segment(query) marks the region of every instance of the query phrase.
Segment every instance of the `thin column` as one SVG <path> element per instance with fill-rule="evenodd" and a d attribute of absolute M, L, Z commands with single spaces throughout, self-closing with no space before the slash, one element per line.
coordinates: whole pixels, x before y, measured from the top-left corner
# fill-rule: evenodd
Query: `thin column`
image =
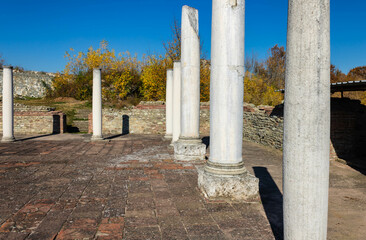
<path fill-rule="evenodd" d="M 326 240 L 327 234 L 328 199 L 329 175 L 330 103 L 330 0 L 289 0 L 286 64 L 286 75 L 284 121 L 283 177 L 284 238 L 288 240 Z"/>
<path fill-rule="evenodd" d="M 93 71 L 93 100 L 92 104 L 93 112 L 93 133 L 92 140 L 94 141 L 101 140 L 103 139 L 102 134 L 102 97 L 101 76 L 101 68 L 94 68 Z"/>
<path fill-rule="evenodd" d="M 13 67 L 9 66 L 3 66 L 3 94 L 2 98 L 3 112 L 2 121 L 3 119 L 3 133 L 2 142 L 12 142 L 15 140 L 14 135 L 14 119 L 13 98 Z"/>
<path fill-rule="evenodd" d="M 175 61 L 173 67 L 173 119 L 173 127 L 172 146 L 179 138 L 181 129 L 180 125 L 181 117 L 181 65 L 180 61 Z"/>
<path fill-rule="evenodd" d="M 166 90 L 166 133 L 165 138 L 170 139 L 172 138 L 173 126 L 173 77 L 173 69 L 168 69 L 167 71 Z"/>
<path fill-rule="evenodd" d="M 242 158 L 243 128 L 243 110 L 244 76 L 245 72 L 244 67 L 244 30 L 245 0 L 213 0 L 212 27 L 211 72 L 210 95 L 210 157 L 203 171 L 199 173 L 198 183 L 201 190 L 208 198 L 227 198 L 239 201 L 247 201 L 257 199 L 258 195 L 258 179 L 251 175 L 246 169 Z"/>
<path fill-rule="evenodd" d="M 181 40 L 181 79 L 182 83 L 181 96 L 181 133 L 179 139 L 174 146 L 174 154 L 176 160 L 204 160 L 206 147 L 202 142 L 199 135 L 200 111 L 200 45 L 198 21 L 198 10 L 187 6 L 183 6 L 182 11 Z"/>

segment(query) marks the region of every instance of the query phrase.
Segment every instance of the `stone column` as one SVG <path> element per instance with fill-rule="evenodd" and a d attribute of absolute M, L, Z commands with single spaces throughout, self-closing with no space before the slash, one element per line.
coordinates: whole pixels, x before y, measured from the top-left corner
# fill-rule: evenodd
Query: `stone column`
<path fill-rule="evenodd" d="M 2 96 L 3 114 L 2 118 L 3 124 L 3 135 L 1 143 L 2 142 L 12 142 L 15 140 L 14 135 L 14 119 L 13 98 L 13 67 L 9 66 L 3 66 L 3 92 Z"/>
<path fill-rule="evenodd" d="M 245 0 L 213 0 L 212 27 L 211 71 L 210 98 L 210 156 L 209 160 L 206 164 L 204 170 L 199 172 L 198 185 L 205 196 L 211 199 L 226 198 L 237 201 L 247 201 L 256 200 L 258 196 L 258 179 L 251 175 L 246 169 L 242 158 L 243 130 L 243 104 L 244 82 L 244 30 Z"/>
<path fill-rule="evenodd" d="M 168 139 L 172 139 L 173 127 L 173 69 L 168 69 L 167 71 L 166 90 L 166 133 L 165 138 Z"/>
<path fill-rule="evenodd" d="M 101 68 L 94 68 L 93 71 L 93 100 L 92 104 L 93 112 L 93 132 L 92 141 L 94 141 L 103 140 L 102 133 L 102 97 L 101 76 Z"/>
<path fill-rule="evenodd" d="M 179 139 L 181 128 L 180 124 L 181 118 L 181 69 L 181 65 L 180 61 L 175 61 L 173 67 L 173 82 L 174 80 L 173 87 L 173 130 L 172 143 L 171 145 L 173 146 L 175 142 Z"/>
<path fill-rule="evenodd" d="M 329 170 L 330 108 L 330 0 L 289 0 L 286 63 L 286 75 L 284 121 L 283 180 L 284 237 L 288 240 L 326 240 L 327 234 Z"/>
<path fill-rule="evenodd" d="M 206 147 L 202 142 L 199 135 L 200 111 L 200 41 L 198 31 L 198 10 L 187 6 L 183 6 L 182 11 L 181 40 L 181 79 L 182 83 L 181 96 L 181 133 L 178 141 L 174 145 L 174 155 L 176 160 L 186 161 L 193 160 L 204 160 L 205 157 Z"/>

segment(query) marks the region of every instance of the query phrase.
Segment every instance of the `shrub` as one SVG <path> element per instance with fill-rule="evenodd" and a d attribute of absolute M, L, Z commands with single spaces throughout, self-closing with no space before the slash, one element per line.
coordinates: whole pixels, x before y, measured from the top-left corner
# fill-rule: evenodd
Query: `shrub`
<path fill-rule="evenodd" d="M 244 101 L 250 103 L 252 103 L 256 105 L 268 105 L 273 106 L 277 105 L 281 103 L 283 99 L 283 95 L 279 92 L 275 92 L 275 87 L 267 84 L 263 79 L 255 75 L 250 75 L 250 73 L 247 73 L 244 79 Z"/>

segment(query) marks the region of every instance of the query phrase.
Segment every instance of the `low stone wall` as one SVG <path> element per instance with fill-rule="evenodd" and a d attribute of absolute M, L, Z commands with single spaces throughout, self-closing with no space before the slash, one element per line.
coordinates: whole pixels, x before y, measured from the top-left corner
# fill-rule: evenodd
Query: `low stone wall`
<path fill-rule="evenodd" d="M 14 95 L 17 97 L 29 97 L 40 98 L 45 96 L 46 92 L 44 85 L 52 86 L 52 80 L 54 76 L 52 73 L 34 72 L 33 71 L 17 72 L 13 71 L 14 91 Z M 0 96 L 2 96 L 2 88 L 3 74 L 2 70 L 0 70 Z"/>
<path fill-rule="evenodd" d="M 268 107 L 267 110 L 260 110 L 256 109 L 255 111 L 251 112 L 245 111 L 244 114 L 243 135 L 244 139 L 261 144 L 267 146 L 282 150 L 283 134 L 283 117 L 276 116 L 271 114 L 272 112 L 268 113 Z"/>
<path fill-rule="evenodd" d="M 144 105 L 139 105 L 132 109 L 119 110 L 111 109 L 103 109 L 103 134 L 126 134 L 130 133 L 135 134 L 159 134 L 164 135 L 166 130 L 165 129 L 165 105 L 161 104 L 157 104 L 151 105 L 146 104 Z M 209 110 L 204 108 L 201 112 L 201 134 L 209 134 Z M 92 133 L 92 114 L 89 114 L 89 133 Z"/>
<path fill-rule="evenodd" d="M 66 115 L 63 113 L 47 107 L 41 106 L 27 106 L 19 104 L 15 104 L 14 110 L 14 134 L 24 135 L 29 134 L 45 134 L 62 133 L 66 132 Z M 2 112 L 0 112 L 0 133 L 3 129 L 2 122 Z M 0 108 L 2 111 L 2 106 L 0 103 Z"/>
<path fill-rule="evenodd" d="M 142 134 L 165 134 L 165 107 L 164 102 L 155 103 L 144 102 L 132 109 L 121 110 L 103 109 L 103 134 L 125 134 L 129 133 Z M 244 109 L 244 124 L 243 128 L 244 132 L 244 138 L 248 140 L 279 149 L 282 149 L 283 119 L 280 117 L 274 116 L 270 116 L 272 112 L 273 107 L 256 107 L 253 105 L 245 104 Z M 210 120 L 209 103 L 201 103 L 200 120 L 200 134 L 209 136 Z M 92 133 L 92 113 L 89 116 L 89 133 Z"/>

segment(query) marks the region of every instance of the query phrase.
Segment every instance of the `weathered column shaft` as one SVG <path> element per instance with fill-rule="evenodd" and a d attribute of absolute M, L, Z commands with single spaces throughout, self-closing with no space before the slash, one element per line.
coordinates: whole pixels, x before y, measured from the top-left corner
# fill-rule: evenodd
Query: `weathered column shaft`
<path fill-rule="evenodd" d="M 9 66 L 4 66 L 3 69 L 3 94 L 2 98 L 3 112 L 3 117 L 2 115 L 3 123 L 3 133 L 2 142 L 10 142 L 14 141 L 14 119 L 13 98 L 13 67 Z"/>
<path fill-rule="evenodd" d="M 210 100 L 210 162 L 214 163 L 237 164 L 242 163 L 243 116 L 243 104 L 244 84 L 243 80 L 245 72 L 244 67 L 244 32 L 245 0 L 213 0 L 212 38 L 211 65 Z"/>
<path fill-rule="evenodd" d="M 186 161 L 193 160 L 203 160 L 206 152 L 206 147 L 202 142 L 199 135 L 200 111 L 200 42 L 198 32 L 198 10 L 187 6 L 183 6 L 182 11 L 181 40 L 181 79 L 182 83 L 181 96 L 181 133 L 178 141 L 174 145 L 174 155 L 176 160 Z"/>
<path fill-rule="evenodd" d="M 248 172 L 244 166 L 242 155 L 243 119 L 244 67 L 244 32 L 245 0 L 213 0 L 212 26 L 211 63 L 210 102 L 210 156 L 209 160 L 206 164 L 204 171 L 199 172 L 198 185 L 207 198 L 226 198 L 237 201 L 245 201 L 257 199 L 258 195 L 258 180 Z"/>
<path fill-rule="evenodd" d="M 330 128 L 330 0 L 290 0 L 288 14 L 288 28 L 286 62 L 286 74 L 284 124 L 283 178 L 284 237 L 288 240 L 325 240 L 327 235 L 328 196 L 329 176 L 329 150 Z"/>
<path fill-rule="evenodd" d="M 182 98 L 181 121 L 181 138 L 199 139 L 200 103 L 200 46 L 198 16 L 198 10 L 184 5 L 182 9 L 181 44 L 181 55 L 182 93 L 181 100 Z"/>
<path fill-rule="evenodd" d="M 179 138 L 181 129 L 180 123 L 181 119 L 181 64 L 178 60 L 174 62 L 173 71 L 173 122 L 173 132 L 172 143 L 176 142 Z"/>
<path fill-rule="evenodd" d="M 173 80 L 174 78 L 172 69 L 168 69 L 167 71 L 166 90 L 166 133 L 165 138 L 170 139 L 172 138 L 173 128 Z"/>
<path fill-rule="evenodd" d="M 93 133 L 92 140 L 100 140 L 103 138 L 102 135 L 102 97 L 101 76 L 101 70 L 100 68 L 97 68 L 93 69 L 93 97 L 92 95 L 93 100 L 92 104 L 93 112 Z"/>

